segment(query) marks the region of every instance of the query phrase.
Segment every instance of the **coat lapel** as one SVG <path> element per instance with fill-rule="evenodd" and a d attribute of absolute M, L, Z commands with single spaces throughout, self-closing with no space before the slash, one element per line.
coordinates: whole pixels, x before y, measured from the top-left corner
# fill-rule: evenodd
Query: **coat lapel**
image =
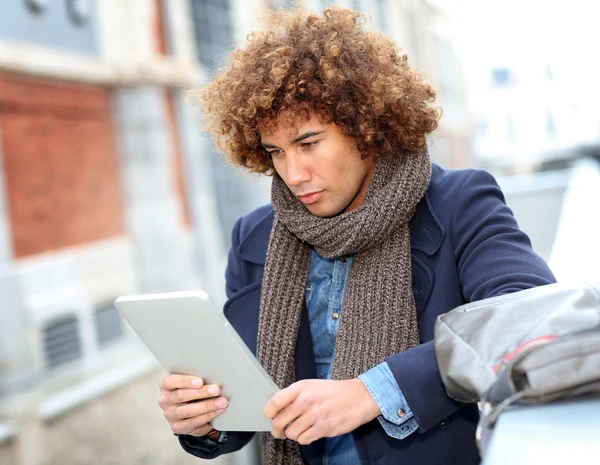
<path fill-rule="evenodd" d="M 262 281 L 256 282 L 240 290 L 229 299 L 224 308 L 224 314 L 254 354 L 256 354 L 258 327 Z M 255 265 L 264 266 L 265 262 L 269 239 L 275 213 L 270 209 L 252 228 L 239 244 L 237 254 L 241 259 Z M 316 378 L 316 371 L 310 325 L 306 308 L 303 305 L 295 352 L 296 380 Z"/>
<path fill-rule="evenodd" d="M 261 281 L 257 282 L 235 294 L 224 306 L 224 313 L 231 324 L 250 349 L 256 355 L 260 303 Z M 303 306 L 295 353 L 296 380 L 316 378 L 316 370 L 314 359 L 313 345 L 307 309 Z"/>

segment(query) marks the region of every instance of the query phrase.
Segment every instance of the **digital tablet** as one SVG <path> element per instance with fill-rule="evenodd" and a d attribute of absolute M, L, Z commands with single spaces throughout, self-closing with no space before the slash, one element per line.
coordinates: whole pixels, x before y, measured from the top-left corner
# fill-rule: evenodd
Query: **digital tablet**
<path fill-rule="evenodd" d="M 172 374 L 187 374 L 203 378 L 207 384 L 218 384 L 221 388 L 221 395 L 229 399 L 228 407 L 224 413 L 211 422 L 214 428 L 223 431 L 271 431 L 271 421 L 264 416 L 263 409 L 270 397 L 279 390 L 275 384 L 216 305 L 201 291 L 195 291 L 119 297 L 115 303 L 116 308 L 167 371 Z"/>

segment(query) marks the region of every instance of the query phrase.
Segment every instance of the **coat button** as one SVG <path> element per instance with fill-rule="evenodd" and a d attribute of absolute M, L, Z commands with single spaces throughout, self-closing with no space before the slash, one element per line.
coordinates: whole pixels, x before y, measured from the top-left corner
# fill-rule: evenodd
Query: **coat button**
<path fill-rule="evenodd" d="M 397 411 L 399 417 L 402 418 L 406 415 L 406 413 L 404 409 L 399 409 L 398 412 Z"/>
<path fill-rule="evenodd" d="M 441 429 L 442 429 L 446 428 L 449 424 L 449 420 L 447 419 L 440 421 L 437 426 Z"/>
<path fill-rule="evenodd" d="M 339 317 L 340 316 L 338 312 L 334 312 L 333 314 L 332 312 L 332 318 L 334 319 L 338 319 Z"/>

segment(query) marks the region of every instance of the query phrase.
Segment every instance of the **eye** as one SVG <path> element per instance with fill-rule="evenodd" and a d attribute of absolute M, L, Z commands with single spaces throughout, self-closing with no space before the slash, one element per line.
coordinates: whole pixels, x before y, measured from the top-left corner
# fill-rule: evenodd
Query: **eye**
<path fill-rule="evenodd" d="M 310 150 L 314 148 L 318 142 L 319 141 L 313 141 L 311 142 L 306 142 L 301 144 L 303 149 L 308 150 Z"/>
<path fill-rule="evenodd" d="M 280 156 L 283 152 L 283 151 L 278 149 L 276 150 L 268 151 L 269 155 L 273 158 Z"/>

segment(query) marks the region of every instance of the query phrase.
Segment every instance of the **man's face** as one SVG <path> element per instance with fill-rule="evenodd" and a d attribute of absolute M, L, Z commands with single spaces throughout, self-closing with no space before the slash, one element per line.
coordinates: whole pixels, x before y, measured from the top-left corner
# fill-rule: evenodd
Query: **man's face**
<path fill-rule="evenodd" d="M 321 217 L 331 217 L 356 208 L 363 204 L 375 166 L 374 156 L 369 156 L 363 160 L 353 139 L 343 134 L 335 123 L 322 123 L 315 116 L 306 121 L 299 120 L 291 127 L 284 114 L 271 131 L 261 130 L 261 141 L 263 146 L 272 157 L 275 170 L 291 191 L 305 206 L 311 214 Z"/>

